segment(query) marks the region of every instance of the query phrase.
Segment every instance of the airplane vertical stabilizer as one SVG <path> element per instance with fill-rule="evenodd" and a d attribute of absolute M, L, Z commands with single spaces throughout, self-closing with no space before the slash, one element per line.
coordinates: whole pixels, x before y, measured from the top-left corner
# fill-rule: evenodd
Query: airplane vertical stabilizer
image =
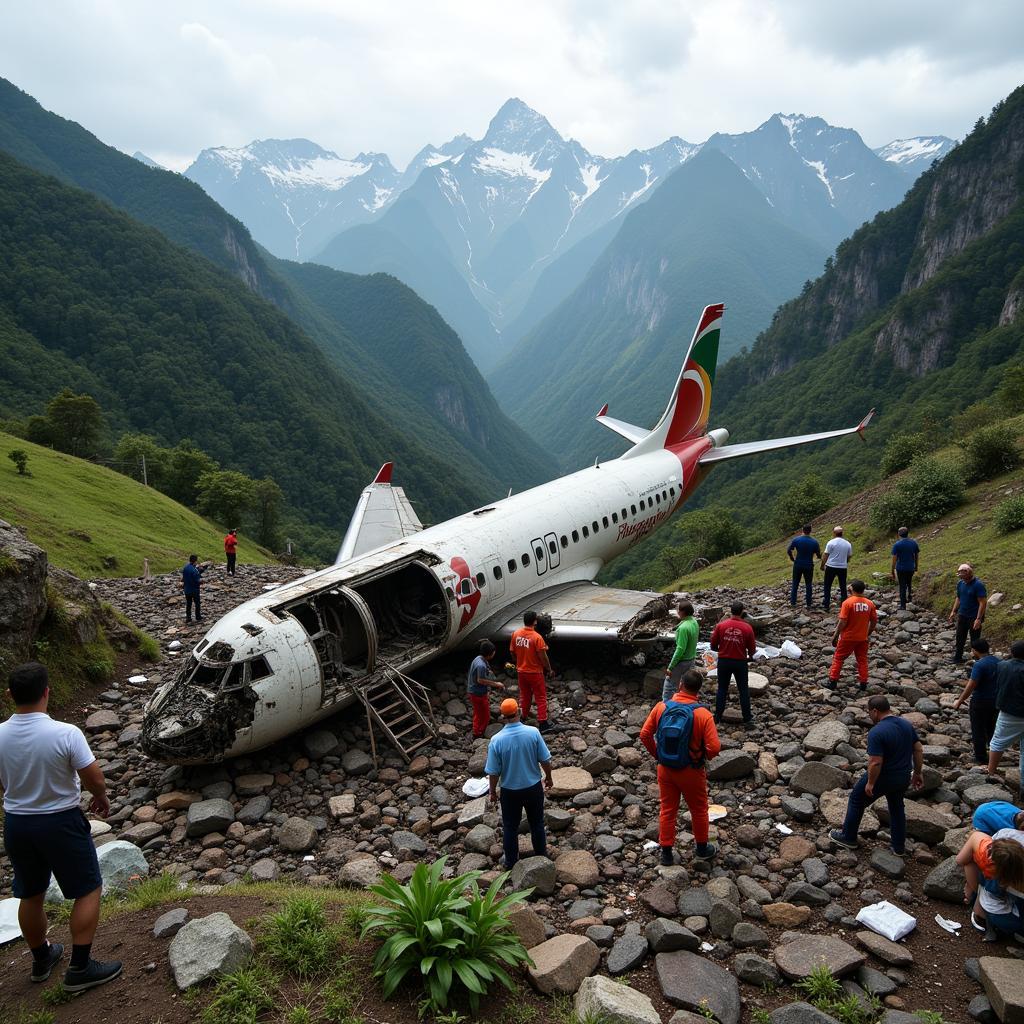
<path fill-rule="evenodd" d="M 626 459 L 673 446 L 704 435 L 707 429 L 718 351 L 722 318 L 725 306 L 720 303 L 705 307 L 690 345 L 666 409 L 658 423 L 651 432 L 621 457 Z"/>

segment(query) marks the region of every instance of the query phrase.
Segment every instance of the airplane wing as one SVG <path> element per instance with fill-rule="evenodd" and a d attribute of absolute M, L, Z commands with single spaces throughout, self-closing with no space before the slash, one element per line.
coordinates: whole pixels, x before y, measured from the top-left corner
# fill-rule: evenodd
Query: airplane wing
<path fill-rule="evenodd" d="M 607 416 L 608 404 L 606 403 L 595 417 L 596 421 L 627 439 L 634 444 L 649 434 L 650 430 Z"/>
<path fill-rule="evenodd" d="M 660 620 L 666 617 L 671 597 L 653 591 L 634 591 L 605 587 L 587 581 L 570 584 L 531 596 L 521 609 L 496 629 L 489 629 L 486 635 L 508 637 L 522 625 L 522 613 L 527 607 L 551 616 L 555 639 L 582 640 L 617 640 L 637 642 L 654 639 L 666 631 L 660 628 Z M 674 621 L 667 635 L 672 636 L 676 625 Z"/>
<path fill-rule="evenodd" d="M 335 562 L 342 562 L 420 531 L 423 527 L 402 488 L 391 484 L 393 463 L 386 463 L 380 470 L 372 483 L 362 491 Z"/>
<path fill-rule="evenodd" d="M 702 465 L 805 444 L 855 433 L 859 434 L 863 441 L 863 431 L 867 426 L 875 412 L 873 408 L 857 426 L 833 431 L 731 445 L 709 449 L 697 460 Z"/>

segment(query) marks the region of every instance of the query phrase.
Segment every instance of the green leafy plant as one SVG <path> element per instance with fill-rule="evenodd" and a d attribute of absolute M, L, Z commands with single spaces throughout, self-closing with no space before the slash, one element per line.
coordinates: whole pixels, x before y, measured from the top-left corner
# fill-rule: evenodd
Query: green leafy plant
<path fill-rule="evenodd" d="M 843 989 L 826 964 L 820 964 L 814 968 L 808 976 L 796 983 L 794 987 L 804 993 L 812 1004 L 819 1006 L 823 1003 L 828 1003 L 843 996 Z"/>
<path fill-rule="evenodd" d="M 1008 499 L 997 506 L 994 517 L 994 524 L 998 532 L 1003 534 L 1012 532 L 1017 530 L 1024 529 L 1024 495 Z"/>
<path fill-rule="evenodd" d="M 270 962 L 287 973 L 302 979 L 306 979 L 323 975 L 337 961 L 337 952 L 341 936 L 339 928 L 327 922 L 324 901 L 304 894 L 288 899 L 282 909 L 267 918 L 262 943 L 264 953 Z"/>
<path fill-rule="evenodd" d="M 922 1024 L 946 1024 L 944 1017 L 936 1011 L 924 1010 L 918 1010 L 915 1014 L 922 1022 Z"/>
<path fill-rule="evenodd" d="M 410 971 L 419 970 L 429 1011 L 435 1015 L 446 1009 L 453 989 L 465 991 L 474 1014 L 494 980 L 511 990 L 515 988 L 505 968 L 533 962 L 508 922 L 507 911 L 528 896 L 528 892 L 498 895 L 509 874 L 501 874 L 483 895 L 476 884 L 481 872 L 471 872 L 446 880 L 442 877 L 447 858 L 441 858 L 428 868 L 425 864 L 418 864 L 408 884 L 403 886 L 389 876 L 369 889 L 384 902 L 368 908 L 361 935 L 380 933 L 386 937 L 374 960 L 374 974 L 383 979 L 383 996 L 389 998 Z"/>
<path fill-rule="evenodd" d="M 706 999 L 702 999 L 698 1005 L 697 1012 L 706 1019 L 715 1022 L 716 1018 Z"/>
<path fill-rule="evenodd" d="M 286 1024 L 314 1024 L 315 1019 L 313 1014 L 307 1006 L 301 1004 L 292 1007 L 288 1012 L 285 1018 Z"/>
<path fill-rule="evenodd" d="M 890 476 L 910 466 L 913 462 L 927 454 L 933 447 L 924 433 L 897 433 L 890 436 L 887 441 L 881 457 L 880 468 L 883 476 Z"/>
<path fill-rule="evenodd" d="M 214 988 L 214 998 L 203 1011 L 201 1018 L 203 1024 L 253 1024 L 261 1014 L 273 1008 L 275 1004 L 274 996 L 277 980 L 266 968 L 259 965 L 252 965 L 222 977 Z"/>
<path fill-rule="evenodd" d="M 48 1007 L 61 1005 L 71 1001 L 75 997 L 74 993 L 68 992 L 59 983 L 44 990 L 41 995 L 41 1002 Z"/>
<path fill-rule="evenodd" d="M 908 477 L 879 499 L 871 508 L 869 518 L 871 526 L 891 532 L 900 526 L 931 522 L 960 505 L 964 501 L 965 486 L 961 471 L 954 463 L 936 458 L 925 458 L 916 463 Z"/>
<path fill-rule="evenodd" d="M 28 453 L 22 449 L 13 449 L 8 454 L 8 458 L 15 464 L 18 475 L 31 475 L 27 473 Z"/>
<path fill-rule="evenodd" d="M 962 445 L 964 452 L 964 476 L 968 483 L 974 483 L 1000 475 L 1013 469 L 1019 464 L 1021 459 L 1015 432 L 1008 425 L 994 424 L 977 429 L 965 439 Z"/>
<path fill-rule="evenodd" d="M 752 1012 L 752 1024 L 771 1024 L 771 1017 L 770 1012 L 763 1008 L 755 1008 Z"/>

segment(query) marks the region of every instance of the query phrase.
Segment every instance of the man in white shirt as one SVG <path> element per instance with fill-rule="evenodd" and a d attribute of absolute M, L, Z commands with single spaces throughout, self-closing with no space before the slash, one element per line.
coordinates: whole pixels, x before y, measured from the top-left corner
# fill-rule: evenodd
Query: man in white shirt
<path fill-rule="evenodd" d="M 75 993 L 106 983 L 121 973 L 121 962 L 97 962 L 89 956 L 99 917 L 102 879 L 89 824 L 80 806 L 82 784 L 93 795 L 88 809 L 104 818 L 110 811 L 103 774 L 81 731 L 72 725 L 54 721 L 47 713 L 49 694 L 47 669 L 37 662 L 22 664 L 10 673 L 8 685 L 16 710 L 0 727 L 0 786 L 3 790 L 4 814 L 4 846 L 14 872 L 13 895 L 19 899 L 19 925 L 33 956 L 32 982 L 45 982 L 64 954 L 63 946 L 46 940 L 47 923 L 44 900 L 52 872 L 65 898 L 75 901 L 69 923 L 73 945 L 71 960 L 63 980 L 64 990 Z"/>
<path fill-rule="evenodd" d="M 823 590 L 823 607 L 826 612 L 830 610 L 831 594 L 833 580 L 838 580 L 842 602 L 847 599 L 847 572 L 852 550 L 852 544 L 843 537 L 843 526 L 836 526 L 833 531 L 833 536 L 826 545 L 821 560 L 821 567 L 824 571 Z"/>

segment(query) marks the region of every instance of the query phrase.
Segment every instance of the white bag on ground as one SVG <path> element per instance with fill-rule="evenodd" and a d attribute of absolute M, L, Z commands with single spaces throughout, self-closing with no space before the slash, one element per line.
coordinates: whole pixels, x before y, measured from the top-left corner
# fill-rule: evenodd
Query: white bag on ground
<path fill-rule="evenodd" d="M 916 928 L 916 919 L 888 901 L 883 901 L 862 908 L 856 917 L 856 921 L 892 941 L 899 941 Z"/>
<path fill-rule="evenodd" d="M 781 656 L 789 658 L 798 659 L 802 656 L 802 650 L 794 641 L 787 639 L 782 645 L 780 649 Z"/>
<path fill-rule="evenodd" d="M 486 777 L 480 779 L 472 778 L 468 779 L 463 785 L 462 790 L 465 795 L 473 799 L 481 797 L 489 791 L 489 781 Z"/>
<path fill-rule="evenodd" d="M 781 649 L 766 644 L 765 646 L 756 648 L 753 660 L 770 659 L 779 657 L 781 653 Z"/>

